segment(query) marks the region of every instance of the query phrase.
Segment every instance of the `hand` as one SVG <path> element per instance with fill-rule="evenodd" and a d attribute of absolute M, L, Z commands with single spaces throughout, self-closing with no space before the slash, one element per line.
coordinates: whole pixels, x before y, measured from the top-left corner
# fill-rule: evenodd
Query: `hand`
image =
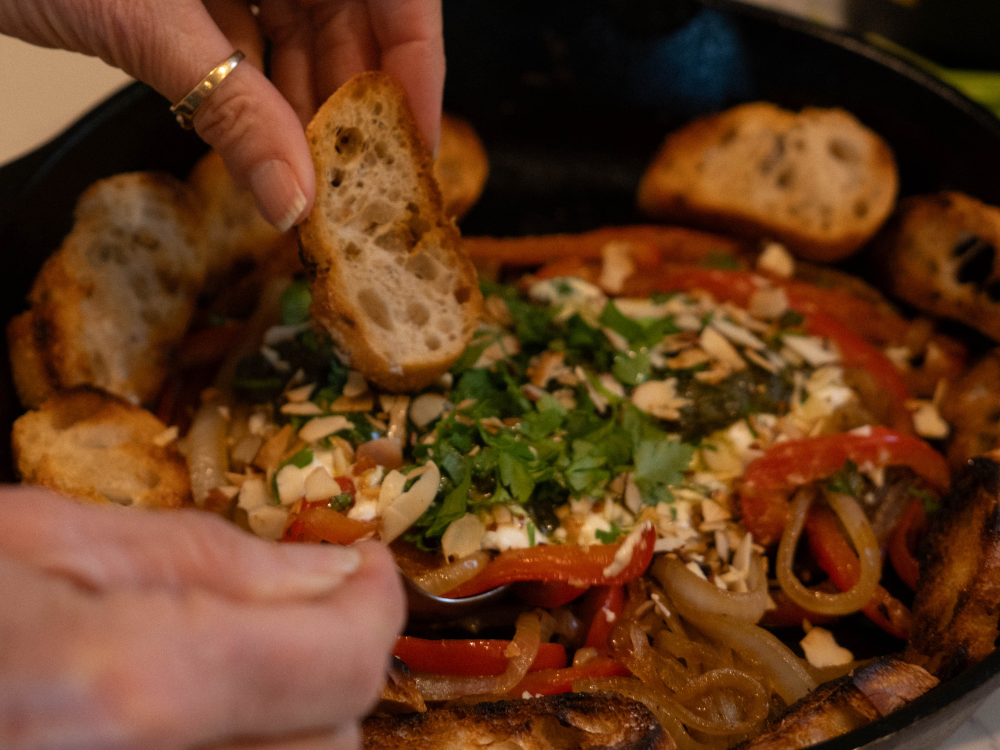
<path fill-rule="evenodd" d="M 94 747 L 109 750 L 174 750 L 209 747 L 311 750 L 358 747 L 358 721 L 377 700 L 390 649 L 404 621 L 404 600 L 391 557 L 383 546 L 372 543 L 352 547 L 269 543 L 246 534 L 218 517 L 199 511 L 161 512 L 80 505 L 35 488 L 0 489 L 0 717 L 0 748 Z"/>
<path fill-rule="evenodd" d="M 263 215 L 282 231 L 305 218 L 315 195 L 315 176 L 302 128 L 318 107 L 349 77 L 365 70 L 383 69 L 402 83 L 427 144 L 434 150 L 439 139 L 441 103 L 445 73 L 440 0 L 256 0 L 260 12 L 256 19 L 244 0 L 8 0 L 0 4 L 0 32 L 43 46 L 58 47 L 98 56 L 152 86 L 172 102 L 178 102 L 216 65 L 238 48 L 248 55 L 198 111 L 193 122 L 198 133 L 221 154 L 235 182 L 252 190 Z M 262 73 L 263 33 L 272 41 L 272 78 L 269 82 Z"/>

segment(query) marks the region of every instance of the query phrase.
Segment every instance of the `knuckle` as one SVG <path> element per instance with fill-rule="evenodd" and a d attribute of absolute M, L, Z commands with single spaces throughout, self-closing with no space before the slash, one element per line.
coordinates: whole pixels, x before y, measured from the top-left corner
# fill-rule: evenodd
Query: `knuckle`
<path fill-rule="evenodd" d="M 194 126 L 199 135 L 217 150 L 224 152 L 229 150 L 252 130 L 257 119 L 259 105 L 251 93 L 243 87 L 234 87 L 230 90 L 220 86 L 194 116 Z"/>

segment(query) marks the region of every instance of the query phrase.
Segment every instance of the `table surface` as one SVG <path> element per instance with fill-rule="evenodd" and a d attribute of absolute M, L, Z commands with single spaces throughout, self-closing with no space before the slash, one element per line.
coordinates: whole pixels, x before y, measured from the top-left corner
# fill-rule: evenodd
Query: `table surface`
<path fill-rule="evenodd" d="M 132 81 L 130 77 L 96 59 L 69 52 L 38 48 L 8 37 L 0 36 L 0 60 L 3 64 L 4 75 L 0 77 L 0 100 L 7 105 L 0 109 L 0 164 L 24 155 L 53 137 L 94 105 Z M 1000 750 L 1000 690 L 989 698 L 975 715 L 967 722 L 942 746 L 940 750 Z M 785 9 L 799 0 L 757 0 L 760 4 Z M 823 3 L 806 0 L 810 9 L 822 8 Z"/>

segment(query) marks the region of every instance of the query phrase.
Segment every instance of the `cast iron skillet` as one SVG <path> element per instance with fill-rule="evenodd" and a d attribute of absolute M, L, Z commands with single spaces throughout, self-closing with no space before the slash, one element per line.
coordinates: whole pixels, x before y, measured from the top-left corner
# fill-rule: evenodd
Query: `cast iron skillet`
<path fill-rule="evenodd" d="M 641 220 L 634 207 L 634 193 L 641 171 L 667 131 L 694 116 L 748 100 L 768 100 L 793 109 L 808 105 L 845 107 L 889 141 L 899 162 L 902 195 L 952 188 L 1000 205 L 1000 121 L 950 88 L 902 62 L 853 39 L 802 22 L 720 0 L 665 6 L 662 0 L 444 0 L 449 69 L 445 108 L 469 119 L 483 136 L 493 168 L 485 194 L 463 223 L 465 233 L 507 235 L 584 229 Z M 46 146 L 0 170 L 0 237 L 5 272 L 0 276 L 0 320 L 19 312 L 36 271 L 71 226 L 71 209 L 81 191 L 93 181 L 121 171 L 162 168 L 182 178 L 205 149 L 194 136 L 176 127 L 161 97 L 138 83 L 116 94 Z M 822 744 L 824 750 L 856 748 L 932 748 L 949 736 L 1000 683 L 1000 652 L 881 721 Z M 0 369 L 0 440 L 7 441 L 11 421 L 19 411 L 6 366 Z M 8 445 L 0 445 L 0 478 L 12 479 Z"/>

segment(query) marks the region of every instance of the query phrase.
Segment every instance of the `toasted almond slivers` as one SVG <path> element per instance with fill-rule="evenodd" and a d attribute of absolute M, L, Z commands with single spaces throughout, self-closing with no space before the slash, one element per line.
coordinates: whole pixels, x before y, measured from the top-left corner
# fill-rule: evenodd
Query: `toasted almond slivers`
<path fill-rule="evenodd" d="M 324 412 L 318 405 L 309 401 L 297 403 L 292 402 L 282 405 L 280 409 L 281 413 L 289 415 L 310 416 L 319 415 Z"/>
<path fill-rule="evenodd" d="M 342 415 L 331 415 L 315 418 L 310 420 L 300 429 L 298 434 L 301 439 L 307 442 L 312 442 L 318 440 L 345 429 L 350 429 L 354 426 L 352 422 Z"/>
<path fill-rule="evenodd" d="M 153 444 L 158 447 L 164 447 L 175 441 L 177 439 L 179 432 L 179 428 L 175 425 L 168 427 L 152 439 Z"/>
<path fill-rule="evenodd" d="M 298 403 L 306 402 L 312 394 L 316 387 L 316 384 L 308 384 L 294 388 L 285 392 L 285 397 L 289 402 Z"/>

